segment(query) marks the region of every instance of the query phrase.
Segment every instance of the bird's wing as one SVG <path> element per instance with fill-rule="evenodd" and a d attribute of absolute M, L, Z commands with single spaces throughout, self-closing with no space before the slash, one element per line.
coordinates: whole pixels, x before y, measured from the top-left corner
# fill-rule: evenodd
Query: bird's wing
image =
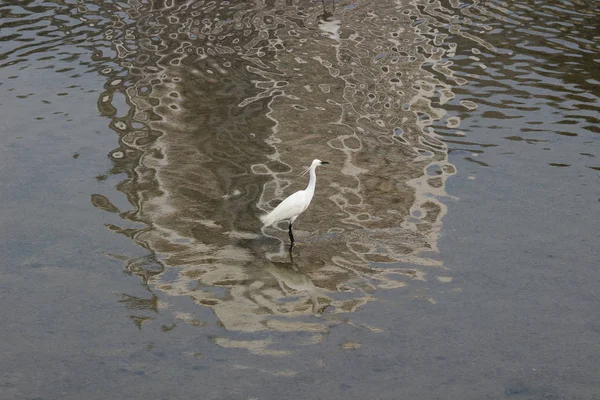
<path fill-rule="evenodd" d="M 273 210 L 262 218 L 263 224 L 268 226 L 280 221 L 287 220 L 302 213 L 306 207 L 306 202 L 304 190 L 301 190 L 291 195 L 284 200 Z"/>

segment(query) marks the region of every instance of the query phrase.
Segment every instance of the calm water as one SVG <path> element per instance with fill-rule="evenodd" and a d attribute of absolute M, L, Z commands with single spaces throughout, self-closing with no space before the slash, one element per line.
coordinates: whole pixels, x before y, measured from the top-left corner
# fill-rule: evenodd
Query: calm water
<path fill-rule="evenodd" d="M 0 4 L 0 161 L 4 177 L 0 182 L 0 245 L 4 256 L 0 274 L 0 399 L 160 398 L 247 399 L 315 398 L 440 399 L 600 399 L 599 229 L 600 211 L 600 8 L 596 2 L 398 1 L 365 2 L 292 0 L 265 2 L 192 1 L 54 2 L 8 0 Z M 298 246 L 288 255 L 286 225 L 261 230 L 258 216 L 307 183 L 299 174 L 315 157 L 332 163 L 319 169 L 314 203 L 294 225 Z"/>

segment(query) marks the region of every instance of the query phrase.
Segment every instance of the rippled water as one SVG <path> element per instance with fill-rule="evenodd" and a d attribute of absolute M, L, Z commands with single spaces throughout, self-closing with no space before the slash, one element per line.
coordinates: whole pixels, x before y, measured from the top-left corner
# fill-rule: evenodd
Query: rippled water
<path fill-rule="evenodd" d="M 11 266 L 6 273 L 15 288 L 74 280 L 84 289 L 92 282 L 76 266 L 109 264 L 113 274 L 122 269 L 126 275 L 107 278 L 104 293 L 117 292 L 116 307 L 126 308 L 122 321 L 140 331 L 131 341 L 151 349 L 176 327 L 188 341 L 200 334 L 210 343 L 183 345 L 174 359 L 211 353 L 213 372 L 252 369 L 287 377 L 303 376 L 286 358 L 304 356 L 307 364 L 325 367 L 326 352 L 355 350 L 398 328 L 402 304 L 452 304 L 468 282 L 454 274 L 467 259 L 456 261 L 452 251 L 440 251 L 441 237 L 460 242 L 463 236 L 443 226 L 449 212 L 475 189 L 457 182 L 472 182 L 490 202 L 483 214 L 461 210 L 460 217 L 484 226 L 468 235 L 494 236 L 504 218 L 494 202 L 514 202 L 522 193 L 560 181 L 579 185 L 576 196 L 590 204 L 573 218 L 597 219 L 598 146 L 600 97 L 598 4 L 578 1 L 464 2 L 415 0 L 370 2 L 287 0 L 244 2 L 131 0 L 127 2 L 7 1 L 0 6 L 0 70 L 3 116 L 1 164 L 8 178 L 0 185 L 7 211 L 2 218 L 4 248 Z M 314 157 L 332 163 L 319 169 L 316 194 L 310 208 L 294 224 L 299 245 L 288 254 L 286 224 L 262 230 L 258 217 L 308 181 L 299 175 Z M 44 389 L 26 390 L 21 371 L 1 382 L 17 398 L 35 397 Z M 540 218 L 560 213 L 559 202 L 545 202 L 534 195 L 521 207 L 544 208 Z M 242 357 L 244 353 L 278 360 L 273 373 L 268 362 L 233 361 L 224 367 L 220 357 Z M 515 395 L 527 390 L 517 381 L 497 393 L 485 386 L 480 395 Z M 34 304 L 41 300 L 8 291 L 7 300 Z M 394 398 L 396 383 L 379 385 L 382 398 Z M 77 384 L 62 383 L 69 399 L 81 392 Z M 40 268 L 49 278 L 31 274 L 15 267 Z M 560 233 L 551 233 L 543 242 L 561 242 Z M 595 257 L 576 250 L 583 265 Z M 20 350 L 9 357 L 15 361 L 28 351 Z M 451 398 L 471 398 L 456 390 Z M 428 310 L 412 314 L 427 320 Z M 92 333 L 103 344 L 100 328 Z M 564 182 L 556 190 L 570 191 Z M 127 370 L 132 364 L 119 359 Z"/>
<path fill-rule="evenodd" d="M 506 4 L 479 10 L 477 18 L 487 31 L 485 37 L 495 48 L 477 46 L 468 49 L 465 42 L 461 53 L 453 58 L 457 75 L 466 80 L 468 89 L 455 88 L 455 92 L 461 100 L 459 104 L 448 105 L 447 110 L 456 110 L 457 117 L 469 120 L 474 128 L 485 128 L 489 130 L 484 143 L 469 143 L 459 137 L 465 136 L 466 131 L 451 129 L 439 133 L 449 138 L 446 142 L 469 151 L 483 152 L 486 147 L 501 146 L 507 147 L 505 140 L 520 142 L 527 147 L 521 151 L 536 152 L 530 144 L 558 155 L 539 155 L 550 166 L 583 166 L 597 170 L 598 162 L 593 154 L 586 151 L 597 145 L 599 100 L 597 22 L 598 7 L 584 7 L 582 2 L 561 2 L 551 5 L 538 2 L 523 2 L 508 8 Z"/>

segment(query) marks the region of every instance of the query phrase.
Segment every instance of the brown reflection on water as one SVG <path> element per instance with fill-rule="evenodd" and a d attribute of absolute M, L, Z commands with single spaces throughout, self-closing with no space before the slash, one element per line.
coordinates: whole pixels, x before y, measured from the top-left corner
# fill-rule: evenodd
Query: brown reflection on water
<path fill-rule="evenodd" d="M 120 211 L 124 227 L 109 226 L 150 250 L 152 262 L 129 260 L 127 270 L 140 276 L 151 290 L 193 299 L 197 304 L 212 308 L 225 330 L 240 332 L 312 332 L 307 344 L 320 342 L 332 324 L 353 323 L 344 315 L 377 298 L 377 291 L 404 288 L 410 280 L 424 280 L 445 270 L 436 255 L 438 235 L 446 209 L 443 203 L 445 180 L 456 171 L 447 158 L 447 148 L 430 126 L 446 114 L 440 105 L 452 98 L 453 73 L 442 61 L 445 53 L 455 48 L 423 20 L 415 6 L 389 1 L 374 7 L 365 2 L 336 2 L 335 12 L 326 20 L 320 4 L 303 1 L 276 1 L 273 5 L 218 2 L 134 4 L 107 35 L 117 50 L 120 64 L 130 69 L 123 92 L 132 110 L 119 118 L 110 108 L 121 81 L 110 80 L 98 104 L 110 117 L 122 145 L 111 153 L 116 170 L 129 176 L 118 186 L 133 206 L 132 211 Z M 316 196 L 309 210 L 296 222 L 298 246 L 294 249 L 293 261 L 287 251 L 285 227 L 262 230 L 257 215 L 274 207 L 278 200 L 307 184 L 297 174 L 316 157 L 332 162 L 330 166 L 319 170 Z M 246 348 L 261 354 L 288 354 L 272 348 L 270 341 L 254 335 L 247 340 L 215 339 L 217 345 Z M 95 206 L 115 212 L 109 200 L 93 197 Z M 131 228 L 131 222 L 143 222 L 144 228 Z M 435 76 L 424 65 L 437 70 Z"/>

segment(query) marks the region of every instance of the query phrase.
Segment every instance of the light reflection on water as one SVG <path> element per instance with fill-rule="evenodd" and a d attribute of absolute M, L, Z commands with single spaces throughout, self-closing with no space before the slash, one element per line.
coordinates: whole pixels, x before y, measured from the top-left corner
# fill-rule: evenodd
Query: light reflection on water
<path fill-rule="evenodd" d="M 367 4 L 339 4 L 330 19 L 324 21 L 322 5 L 303 2 L 278 2 L 273 6 L 198 2 L 193 5 L 138 5 L 128 11 L 129 19 L 120 21 L 123 25 L 104 34 L 116 44 L 120 64 L 128 68 L 131 84 L 125 91 L 131 111 L 126 118 L 114 118 L 112 124 L 122 144 L 110 156 L 131 177 L 119 185 L 135 209 L 121 214 L 126 220 L 147 223 L 143 229 L 110 228 L 125 234 L 152 252 L 151 259 L 128 261 L 128 271 L 139 274 L 151 289 L 189 298 L 212 309 L 227 330 L 239 332 L 313 332 L 312 344 L 322 341 L 329 327 L 346 319 L 340 317 L 375 299 L 377 290 L 403 288 L 411 280 L 446 272 L 436 255 L 438 235 L 446 208 L 443 202 L 445 180 L 456 171 L 447 160 L 446 146 L 429 126 L 446 114 L 442 108 L 431 105 L 433 98 L 452 99 L 452 86 L 419 67 L 423 62 L 437 67 L 450 47 L 441 35 L 422 36 L 429 26 L 419 21 L 417 9 L 390 2 L 373 9 Z M 257 214 L 274 206 L 277 200 L 306 184 L 296 174 L 316 156 L 331 162 L 331 168 L 320 170 L 315 202 L 296 224 L 300 244 L 290 261 L 281 230 L 269 229 L 261 233 Z M 263 339 L 254 335 L 241 342 L 224 336 L 214 342 L 224 346 L 252 348 Z M 119 82 L 109 81 L 99 103 L 109 111 Z M 132 129 L 133 123 L 142 123 L 144 128 Z M 260 344 L 261 353 L 272 352 Z M 451 80 L 453 73 L 441 68 Z"/>

